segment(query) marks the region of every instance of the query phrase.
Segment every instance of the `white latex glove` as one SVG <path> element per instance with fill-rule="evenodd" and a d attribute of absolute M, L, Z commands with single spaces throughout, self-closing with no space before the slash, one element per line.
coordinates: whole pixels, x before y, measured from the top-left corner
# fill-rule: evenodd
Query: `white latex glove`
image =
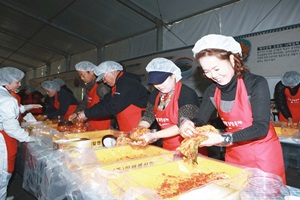
<path fill-rule="evenodd" d="M 207 132 L 203 134 L 209 137 L 208 138 L 208 139 L 202 142 L 201 143 L 200 147 L 205 146 L 209 146 L 218 145 L 223 146 L 223 144 L 222 144 L 224 140 L 222 136 L 219 134 L 218 134 L 211 132 Z"/>
<path fill-rule="evenodd" d="M 68 119 L 69 121 L 73 121 L 77 116 L 77 113 L 74 113 L 70 115 Z"/>
<path fill-rule="evenodd" d="M 287 125 L 289 127 L 293 127 L 293 122 L 292 118 L 288 118 Z"/>
<path fill-rule="evenodd" d="M 86 116 L 85 115 L 84 111 L 81 111 L 77 113 L 77 119 L 83 121 L 87 120 Z"/>
<path fill-rule="evenodd" d="M 179 131 L 181 136 L 185 138 L 189 138 L 198 133 L 193 122 L 190 120 L 186 118 L 182 117 L 181 119 L 180 117 L 180 124 Z"/>
<path fill-rule="evenodd" d="M 145 146 L 158 140 L 158 138 L 156 132 L 150 132 L 146 133 L 139 137 L 139 141 L 136 141 L 131 144 L 135 145 L 140 146 Z"/>
<path fill-rule="evenodd" d="M 24 105 L 24 109 L 27 111 L 33 109 L 42 108 L 42 105 L 38 104 L 27 104 L 29 105 Z"/>

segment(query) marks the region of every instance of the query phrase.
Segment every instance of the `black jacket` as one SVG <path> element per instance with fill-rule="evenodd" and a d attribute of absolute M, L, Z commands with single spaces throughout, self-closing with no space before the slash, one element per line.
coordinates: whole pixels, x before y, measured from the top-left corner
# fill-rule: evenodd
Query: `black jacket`
<path fill-rule="evenodd" d="M 114 94 L 108 93 L 104 97 L 100 102 L 89 108 L 84 111 L 86 118 L 100 118 L 112 116 L 116 115 L 125 109 L 132 104 L 138 107 L 142 108 L 146 108 L 149 92 L 141 83 L 140 80 L 141 80 L 139 76 L 128 72 L 124 72 L 123 76 L 118 76 L 116 82 L 116 90 Z"/>

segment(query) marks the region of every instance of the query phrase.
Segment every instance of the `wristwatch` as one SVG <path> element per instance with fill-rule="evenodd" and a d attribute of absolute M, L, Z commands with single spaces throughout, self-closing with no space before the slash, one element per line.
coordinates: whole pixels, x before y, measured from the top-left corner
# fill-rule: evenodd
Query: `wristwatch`
<path fill-rule="evenodd" d="M 224 144 L 229 144 L 230 146 L 233 142 L 233 139 L 231 134 L 221 134 L 221 136 L 222 136 L 224 140 L 223 141 Z"/>

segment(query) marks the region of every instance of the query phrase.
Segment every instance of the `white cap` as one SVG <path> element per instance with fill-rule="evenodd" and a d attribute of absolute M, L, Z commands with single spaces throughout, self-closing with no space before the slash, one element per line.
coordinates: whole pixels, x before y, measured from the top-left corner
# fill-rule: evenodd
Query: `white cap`
<path fill-rule="evenodd" d="M 94 71 L 96 67 L 97 66 L 92 63 L 88 61 L 82 61 L 80 62 L 75 65 L 75 69 L 78 71 Z"/>
<path fill-rule="evenodd" d="M 25 74 L 24 73 L 24 72 L 16 68 L 12 67 L 5 67 L 0 69 L 0 85 L 6 85 L 12 83 L 12 82 L 21 81 Z"/>
<path fill-rule="evenodd" d="M 214 34 L 210 34 L 203 37 L 196 42 L 192 50 L 194 58 L 196 55 L 196 54 L 205 49 L 219 49 L 232 52 L 233 53 L 238 53 L 242 56 L 242 52 L 240 44 L 232 37 L 231 36 L 227 36 Z"/>
<path fill-rule="evenodd" d="M 60 91 L 60 86 L 57 82 L 53 81 L 52 81 L 46 80 L 48 81 L 45 81 L 41 83 L 41 87 L 48 90 Z"/>
<path fill-rule="evenodd" d="M 146 67 L 146 71 L 149 72 L 168 72 L 174 74 L 176 78 L 176 82 L 177 82 L 182 79 L 181 72 L 180 68 L 175 65 L 171 60 L 164 58 L 158 57 L 160 58 L 155 58 L 150 61 Z"/>
<path fill-rule="evenodd" d="M 123 71 L 123 66 L 118 63 L 114 61 L 106 61 L 101 63 L 95 68 L 94 72 L 97 77 L 96 82 L 101 81 L 103 76 L 104 76 L 104 74 L 115 71 Z"/>

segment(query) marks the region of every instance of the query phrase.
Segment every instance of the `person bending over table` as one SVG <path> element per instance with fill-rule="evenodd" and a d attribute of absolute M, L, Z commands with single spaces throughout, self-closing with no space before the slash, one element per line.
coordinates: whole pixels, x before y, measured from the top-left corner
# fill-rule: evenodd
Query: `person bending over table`
<path fill-rule="evenodd" d="M 270 103 L 269 88 L 266 80 L 264 77 L 250 73 L 242 61 L 241 48 L 240 44 L 233 39 L 235 38 L 222 35 L 210 34 L 197 41 L 192 50 L 195 58 L 202 68 L 205 76 L 213 81 L 204 93 L 200 108 L 194 120 L 197 126 L 206 124 L 216 108 L 219 115 L 226 127 L 226 134 L 205 133 L 209 138 L 200 145 L 203 146 L 222 145 L 226 144 L 225 162 L 236 164 L 252 168 L 257 168 L 269 173 L 275 174 L 281 177 L 286 184 L 284 164 L 281 145 L 277 136 L 270 118 Z M 196 133 L 194 122 L 187 119 L 181 119 L 180 132 L 185 137 L 189 137 Z"/>

